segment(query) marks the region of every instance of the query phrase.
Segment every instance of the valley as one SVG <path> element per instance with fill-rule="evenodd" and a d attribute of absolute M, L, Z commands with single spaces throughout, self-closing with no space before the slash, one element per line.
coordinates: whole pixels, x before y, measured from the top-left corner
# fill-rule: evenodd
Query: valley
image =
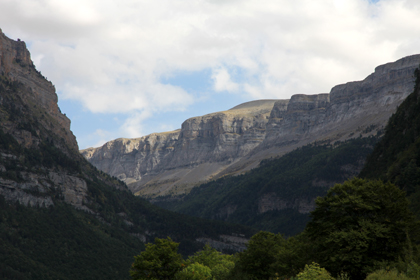
<path fill-rule="evenodd" d="M 367 274 L 376 271 L 378 262 L 385 262 L 402 273 L 413 275 L 420 261 L 420 234 L 418 229 L 420 186 L 420 101 L 420 55 L 412 55 L 377 67 L 365 80 L 334 86 L 329 94 L 295 94 L 288 100 L 257 100 L 238 105 L 228 110 L 187 119 L 178 130 L 153 134 L 133 139 L 116 139 L 100 147 L 79 151 L 77 141 L 70 128 L 70 120 L 59 110 L 55 86 L 36 69 L 24 42 L 11 40 L 0 30 L 0 250 L 0 279 L 128 279 L 136 266 L 143 275 L 141 258 L 160 244 L 168 244 L 176 249 L 177 267 L 172 272 L 188 279 L 197 267 L 219 279 L 260 279 L 297 276 L 316 261 L 339 278 L 343 268 L 355 279 L 364 279 Z"/>

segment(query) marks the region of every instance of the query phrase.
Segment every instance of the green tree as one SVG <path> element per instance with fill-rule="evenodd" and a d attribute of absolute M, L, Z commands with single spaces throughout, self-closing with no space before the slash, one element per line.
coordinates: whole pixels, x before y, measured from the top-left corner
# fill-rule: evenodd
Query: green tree
<path fill-rule="evenodd" d="M 404 273 L 400 273 L 396 270 L 395 269 L 393 270 L 388 271 L 388 270 L 381 269 L 371 273 L 367 276 L 366 280 L 414 280 L 419 278 L 412 278 L 405 275 Z"/>
<path fill-rule="evenodd" d="M 178 280 L 206 280 L 206 279 L 210 280 L 212 276 L 211 271 L 209 267 L 199 263 L 194 263 L 189 265 L 180 271 L 175 274 L 175 279 Z"/>
<path fill-rule="evenodd" d="M 321 268 L 318 263 L 313 263 L 309 265 L 305 265 L 305 266 L 304 270 L 297 275 L 297 280 L 335 280 L 325 268 Z"/>
<path fill-rule="evenodd" d="M 227 279 L 230 272 L 235 265 L 234 256 L 220 253 L 215 249 L 206 244 L 202 250 L 196 253 L 188 258 L 187 263 L 191 264 L 198 263 L 203 265 L 211 269 L 211 274 L 214 279 L 220 280 Z"/>
<path fill-rule="evenodd" d="M 296 235 L 298 236 L 288 238 L 282 245 L 276 256 L 276 262 L 272 266 L 277 274 L 279 276 L 289 278 L 299 273 L 311 259 L 310 253 L 311 251 L 311 244 L 308 239 L 307 235 L 303 234 Z"/>
<path fill-rule="evenodd" d="M 277 260 L 277 256 L 286 242 L 286 241 L 280 234 L 276 234 L 261 231 L 253 236 L 247 244 L 247 249 L 239 254 L 239 257 L 234 270 L 239 270 L 238 273 L 245 274 L 251 279 L 269 279 L 276 276 L 276 270 L 274 266 Z"/>
<path fill-rule="evenodd" d="M 183 268 L 183 260 L 181 255 L 177 252 L 179 244 L 173 241 L 169 237 L 166 239 L 155 238 L 155 244 L 150 243 L 146 244 L 146 249 L 137 256 L 135 256 L 135 260 L 130 271 L 132 279 L 160 279 L 164 280 L 169 279 L 174 279 L 174 275 Z"/>
<path fill-rule="evenodd" d="M 404 192 L 391 183 L 384 183 L 380 181 L 370 181 L 356 178 L 336 185 L 328 191 L 327 196 L 316 199 L 316 209 L 311 213 L 312 221 L 308 224 L 306 231 L 315 248 L 318 262 L 334 274 L 344 271 L 350 273 L 353 279 L 364 279 L 366 268 L 371 267 L 377 262 L 384 261 L 393 261 L 403 254 L 409 241 L 409 234 L 416 224 L 413 215 L 408 209 L 408 203 Z"/>

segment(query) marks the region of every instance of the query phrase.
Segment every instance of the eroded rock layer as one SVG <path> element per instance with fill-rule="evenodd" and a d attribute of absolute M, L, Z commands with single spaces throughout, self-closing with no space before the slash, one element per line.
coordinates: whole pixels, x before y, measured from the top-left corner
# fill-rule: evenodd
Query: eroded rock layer
<path fill-rule="evenodd" d="M 261 100 L 245 103 L 228 110 L 186 120 L 182 125 L 180 130 L 163 133 L 158 133 L 135 139 L 118 139 L 107 143 L 102 147 L 83 150 L 82 154 L 96 167 L 125 181 L 133 192 L 145 196 L 153 197 L 171 194 L 182 194 L 200 182 L 230 174 L 238 174 L 257 166 L 262 159 L 281 155 L 303 145 L 316 141 L 331 142 L 375 134 L 384 127 L 389 117 L 412 90 L 414 84 L 413 73 L 420 63 L 420 55 L 413 55 L 394 62 L 378 66 L 372 74 L 362 81 L 351 82 L 333 87 L 330 93 L 310 95 L 301 94 L 293 95 L 290 100 Z M 270 206 L 261 206 L 265 209 Z"/>
<path fill-rule="evenodd" d="M 6 200 L 18 202 L 27 206 L 46 207 L 53 206 L 52 192 L 61 193 L 63 200 L 77 208 L 84 208 L 83 204 L 86 200 L 87 185 L 84 180 L 69 174 L 67 170 L 54 168 L 46 161 L 42 163 L 42 156 L 46 156 L 45 151 L 39 152 L 48 145 L 51 153 L 49 159 L 51 163 L 53 154 L 59 159 L 59 153 L 69 156 L 78 154 L 78 146 L 75 137 L 70 129 L 70 121 L 65 115 L 61 113 L 57 103 L 58 99 L 53 84 L 45 79 L 35 67 L 24 42 L 19 40 L 15 41 L 8 38 L 0 31 L 0 130 L 1 134 L 0 151 L 0 195 L 4 196 Z M 19 145 L 14 145 L 15 139 Z"/>
<path fill-rule="evenodd" d="M 76 139 L 70 129 L 70 121 L 60 110 L 57 104 L 58 100 L 54 85 L 43 77 L 41 73 L 37 71 L 31 59 L 29 51 L 27 50 L 25 42 L 19 40 L 15 41 L 7 38 L 0 28 L 0 72 L 1 76 L 6 77 L 12 82 L 16 82 L 25 86 L 26 90 L 20 90 L 14 98 L 20 98 L 24 104 L 28 106 L 28 110 L 32 111 L 34 115 L 38 115 L 39 121 L 46 130 L 54 132 L 59 138 L 63 138 L 68 146 L 75 150 L 78 150 Z M 6 133 L 10 133 L 20 140 L 26 146 L 31 146 L 35 139 L 23 130 L 15 127 L 16 122 L 6 119 L 2 119 L 2 126 Z M 2 100 L 0 98 L 0 106 Z"/>

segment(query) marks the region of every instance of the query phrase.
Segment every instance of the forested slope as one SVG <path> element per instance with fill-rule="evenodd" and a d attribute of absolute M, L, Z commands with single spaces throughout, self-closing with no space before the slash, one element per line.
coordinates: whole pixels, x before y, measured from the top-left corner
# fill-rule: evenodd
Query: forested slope
<path fill-rule="evenodd" d="M 314 198 L 325 195 L 328 189 L 336 183 L 340 183 L 357 175 L 363 165 L 365 158 L 372 150 L 378 138 L 374 137 L 351 139 L 343 143 L 327 144 L 317 143 L 305 146 L 276 159 L 262 161 L 259 167 L 243 175 L 227 177 L 201 185 L 195 188 L 181 200 L 173 200 L 169 197 L 155 204 L 184 214 L 239 223 L 274 232 L 278 232 L 288 235 L 293 235 L 302 231 L 309 219 L 308 213 L 314 209 Z"/>
<path fill-rule="evenodd" d="M 414 90 L 400 106 L 395 114 L 390 118 L 385 130 L 385 135 L 375 147 L 373 153 L 369 156 L 366 164 L 360 175 L 361 177 L 370 178 L 377 178 L 386 181 L 390 181 L 406 191 L 412 203 L 411 207 L 420 218 L 420 205 L 418 202 L 420 199 L 420 73 L 418 69 L 415 71 L 416 81 Z"/>

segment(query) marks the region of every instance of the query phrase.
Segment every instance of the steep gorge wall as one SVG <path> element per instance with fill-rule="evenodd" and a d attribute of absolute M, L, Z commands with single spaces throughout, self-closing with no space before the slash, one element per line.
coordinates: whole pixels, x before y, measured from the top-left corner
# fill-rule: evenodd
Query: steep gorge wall
<path fill-rule="evenodd" d="M 87 185 L 84 180 L 70 174 L 67 170 L 49 169 L 41 165 L 42 158 L 35 159 L 39 165 L 35 166 L 25 166 L 25 156 L 30 158 L 30 152 L 38 149 L 42 142 L 59 148 L 64 153 L 78 156 L 78 146 L 75 138 L 70 129 L 70 120 L 59 111 L 57 94 L 51 82 L 47 81 L 36 69 L 24 42 L 19 40 L 15 41 L 8 38 L 0 29 L 0 127 L 3 144 L 7 143 L 0 152 L 0 193 L 6 200 L 20 203 L 26 206 L 47 207 L 54 205 L 52 196 L 59 192 L 64 201 L 79 209 L 88 209 L 82 204 L 87 201 Z M 12 135 L 22 149 L 17 148 L 11 140 L 7 138 L 7 134 Z M 26 152 L 22 147 L 27 148 Z"/>
<path fill-rule="evenodd" d="M 226 111 L 189 119 L 184 122 L 180 130 L 166 134 L 154 134 L 137 139 L 114 140 L 99 148 L 93 148 L 82 151 L 83 155 L 93 164 L 100 169 L 126 181 L 132 191 L 145 196 L 156 196 L 186 192 L 199 182 L 229 174 L 238 174 L 257 166 L 262 159 L 281 155 L 303 145 L 316 141 L 327 142 L 340 141 L 355 137 L 372 135 L 383 128 L 391 114 L 412 90 L 414 84 L 413 73 L 420 63 L 420 55 L 414 55 L 377 67 L 374 72 L 362 81 L 352 82 L 334 87 L 329 94 L 306 95 L 302 94 L 293 95 L 290 100 L 262 100 L 245 103 Z M 129 143 L 150 143 L 135 146 Z"/>
<path fill-rule="evenodd" d="M 0 75 L 4 78 L 8 79 L 12 82 L 18 82 L 24 85 L 27 90 L 20 90 L 15 98 L 20 98 L 26 106 L 26 110 L 31 110 L 33 115 L 39 115 L 39 121 L 46 130 L 54 132 L 59 138 L 64 138 L 65 144 L 77 152 L 78 148 L 76 139 L 70 129 L 70 121 L 60 110 L 57 104 L 58 100 L 54 85 L 47 80 L 36 70 L 26 46 L 25 42 L 19 40 L 15 41 L 8 38 L 0 29 Z M 25 131 L 16 128 L 13 122 L 5 118 L 1 120 L 4 131 L 12 134 L 23 143 L 27 146 L 31 146 L 35 139 L 25 137 Z M 3 98 L 0 95 L 0 105 L 2 105 Z"/>

